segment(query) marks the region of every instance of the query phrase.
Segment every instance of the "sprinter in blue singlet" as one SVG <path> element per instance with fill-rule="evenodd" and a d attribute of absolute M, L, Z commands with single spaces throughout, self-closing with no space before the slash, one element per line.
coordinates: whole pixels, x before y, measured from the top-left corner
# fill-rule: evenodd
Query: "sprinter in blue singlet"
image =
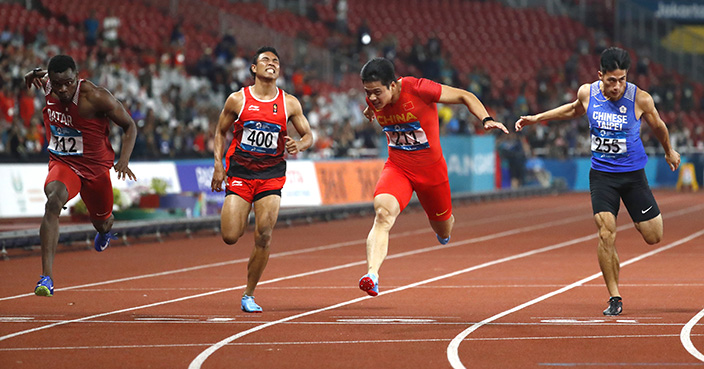
<path fill-rule="evenodd" d="M 590 175 L 590 189 L 593 212 L 598 231 L 598 259 L 610 297 L 607 309 L 603 311 L 603 315 L 619 315 L 622 311 L 622 299 L 618 289 L 620 264 L 615 246 L 616 222 L 621 199 L 625 205 L 636 228 L 648 244 L 656 244 L 662 239 L 663 231 L 662 216 L 648 184 L 644 169 L 647 159 L 640 137 L 641 118 L 645 120 L 664 149 L 665 159 L 673 171 L 679 167 L 680 155 L 671 147 L 668 130 L 656 109 L 651 95 L 625 80 L 631 63 L 629 53 L 621 48 L 611 47 L 602 52 L 597 82 L 580 86 L 576 101 L 536 115 L 522 116 L 515 124 L 516 131 L 520 131 L 523 127 L 543 121 L 573 119 L 586 114 L 589 121 L 592 157 Z"/>

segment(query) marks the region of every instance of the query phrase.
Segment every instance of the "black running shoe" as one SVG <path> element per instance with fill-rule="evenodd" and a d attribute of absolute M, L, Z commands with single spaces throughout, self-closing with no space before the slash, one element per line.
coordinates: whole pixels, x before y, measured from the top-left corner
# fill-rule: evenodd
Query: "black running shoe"
<path fill-rule="evenodd" d="M 613 316 L 620 315 L 622 311 L 622 298 L 617 296 L 613 297 L 611 297 L 608 302 L 609 303 L 609 307 L 605 310 L 604 309 L 603 314 L 609 316 Z"/>

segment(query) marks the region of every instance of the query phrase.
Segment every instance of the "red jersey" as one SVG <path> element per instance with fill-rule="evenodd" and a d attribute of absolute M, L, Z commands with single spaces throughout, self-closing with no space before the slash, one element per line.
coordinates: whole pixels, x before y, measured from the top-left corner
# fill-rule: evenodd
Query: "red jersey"
<path fill-rule="evenodd" d="M 436 163 L 442 156 L 439 135 L 439 118 L 436 104 L 440 97 L 442 88 L 440 84 L 427 79 L 410 77 L 403 77 L 398 80 L 401 84 L 401 90 L 399 100 L 392 104 L 388 104 L 378 112 L 367 100 L 368 105 L 373 109 L 377 120 L 387 136 L 387 142 L 389 149 L 389 160 L 403 168 L 411 170 L 416 167 L 421 167 Z"/>
<path fill-rule="evenodd" d="M 285 137 L 287 133 L 287 124 L 288 118 L 285 101 L 285 92 L 277 87 L 277 94 L 273 99 L 264 101 L 253 96 L 251 86 L 242 89 L 244 96 L 242 108 L 234 125 L 234 138 L 226 154 L 226 170 L 228 177 L 237 177 L 247 179 L 264 179 L 284 177 L 286 172 L 286 164 L 284 159 L 285 143 Z"/>
<path fill-rule="evenodd" d="M 113 166 L 115 155 L 109 140 L 109 132 L 110 122 L 107 117 L 103 117 L 91 119 L 86 119 L 80 116 L 78 105 L 82 79 L 78 83 L 73 99 L 69 104 L 64 104 L 57 98 L 51 94 L 51 83 L 47 82 L 45 93 L 46 105 L 42 111 L 48 145 L 50 161 L 55 160 L 60 161 L 66 164 L 81 177 L 87 179 L 92 179 L 102 174 Z"/>

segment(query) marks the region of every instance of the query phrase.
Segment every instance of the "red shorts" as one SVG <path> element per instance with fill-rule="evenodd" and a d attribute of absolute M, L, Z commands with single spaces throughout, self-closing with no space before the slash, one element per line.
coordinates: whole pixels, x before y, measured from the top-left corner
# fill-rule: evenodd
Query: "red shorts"
<path fill-rule="evenodd" d="M 54 160 L 49 161 L 49 172 L 45 181 L 45 186 L 51 182 L 56 181 L 63 183 L 66 187 L 69 195 L 68 200 L 73 199 L 79 192 L 87 208 L 91 219 L 102 220 L 109 218 L 112 213 L 113 205 L 113 191 L 109 169 L 95 178 L 88 180 L 79 176 L 66 164 L 60 161 Z"/>
<path fill-rule="evenodd" d="M 251 203 L 271 194 L 275 194 L 281 196 L 281 190 L 286 182 L 286 177 L 281 177 L 266 179 L 246 179 L 235 177 L 228 177 L 226 181 L 226 195 L 235 194 L 239 196 L 248 202 Z"/>
<path fill-rule="evenodd" d="M 402 212 L 410 201 L 413 191 L 415 191 L 419 200 L 429 219 L 435 221 L 446 221 L 452 214 L 451 194 L 445 159 L 441 159 L 430 166 L 416 168 L 412 171 L 406 170 L 387 160 L 385 164 L 373 196 L 384 193 L 393 195 L 398 201 Z"/>

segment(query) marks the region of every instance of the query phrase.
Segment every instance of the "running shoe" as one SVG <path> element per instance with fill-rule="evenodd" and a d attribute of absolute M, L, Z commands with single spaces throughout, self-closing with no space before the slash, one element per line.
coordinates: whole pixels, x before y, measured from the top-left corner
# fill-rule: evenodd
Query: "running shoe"
<path fill-rule="evenodd" d="M 244 295 L 241 300 L 241 309 L 243 312 L 252 313 L 262 313 L 262 310 L 263 311 L 261 307 L 255 303 L 254 298 L 253 296 Z"/>
<path fill-rule="evenodd" d="M 359 281 L 359 288 L 367 293 L 371 296 L 377 296 L 379 292 L 378 285 L 378 276 L 374 274 L 365 274 Z"/>
<path fill-rule="evenodd" d="M 110 232 L 104 233 L 97 232 L 94 242 L 94 246 L 96 251 L 100 252 L 105 250 L 109 245 L 111 240 L 119 238 L 114 234 Z"/>
<path fill-rule="evenodd" d="M 438 235 L 436 233 L 436 236 L 441 245 L 445 245 L 449 242 L 450 238 L 450 236 L 449 236 L 446 238 L 442 238 Z"/>
<path fill-rule="evenodd" d="M 622 310 L 622 298 L 617 296 L 614 296 L 609 299 L 608 304 L 609 302 L 609 307 L 605 310 L 603 312 L 604 315 L 611 316 L 615 316 L 621 314 Z"/>
<path fill-rule="evenodd" d="M 38 281 L 34 291 L 35 295 L 40 296 L 44 296 L 49 297 L 53 296 L 54 286 L 52 278 L 48 276 L 41 275 L 39 281 Z"/>

